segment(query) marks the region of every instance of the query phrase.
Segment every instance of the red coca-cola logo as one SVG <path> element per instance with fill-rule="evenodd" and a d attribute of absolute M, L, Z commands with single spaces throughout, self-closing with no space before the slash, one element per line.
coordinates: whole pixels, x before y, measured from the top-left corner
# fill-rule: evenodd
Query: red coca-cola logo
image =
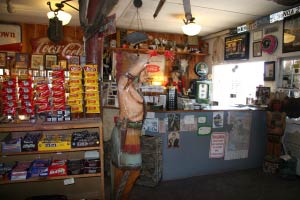
<path fill-rule="evenodd" d="M 147 70 L 147 72 L 159 72 L 160 70 L 160 66 L 152 64 L 150 64 L 146 66 Z"/>
<path fill-rule="evenodd" d="M 65 40 L 57 44 L 56 44 L 52 42 L 46 37 L 41 37 L 43 38 L 36 38 L 31 40 L 32 50 L 33 54 L 59 54 L 63 57 L 76 55 L 77 56 L 81 56 L 83 53 L 83 45 L 81 42 L 75 41 L 71 39 L 66 38 Z"/>

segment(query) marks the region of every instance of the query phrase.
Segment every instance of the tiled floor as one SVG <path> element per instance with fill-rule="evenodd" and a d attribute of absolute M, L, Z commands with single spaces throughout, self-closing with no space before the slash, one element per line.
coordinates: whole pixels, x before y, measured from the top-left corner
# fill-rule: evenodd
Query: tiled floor
<path fill-rule="evenodd" d="M 135 185 L 130 196 L 130 200 L 207 200 L 300 200 L 300 177 L 296 176 L 291 179 L 286 179 L 281 177 L 277 174 L 273 175 L 264 173 L 261 169 L 248 169 L 250 170 L 237 171 L 219 174 L 201 176 L 178 180 L 160 182 L 158 186 L 152 188 L 143 186 Z M 106 196 L 109 200 L 109 191 Z"/>

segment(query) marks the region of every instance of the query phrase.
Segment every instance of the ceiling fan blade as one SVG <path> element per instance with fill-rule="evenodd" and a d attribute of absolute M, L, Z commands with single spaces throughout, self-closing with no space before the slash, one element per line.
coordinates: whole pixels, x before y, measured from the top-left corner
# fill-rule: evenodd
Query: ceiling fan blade
<path fill-rule="evenodd" d="M 278 4 L 286 6 L 292 6 L 300 3 L 300 0 L 271 0 Z"/>
<path fill-rule="evenodd" d="M 153 18 L 156 18 L 158 14 L 163 6 L 166 0 L 160 0 L 160 1 L 156 9 L 154 15 L 153 13 Z"/>

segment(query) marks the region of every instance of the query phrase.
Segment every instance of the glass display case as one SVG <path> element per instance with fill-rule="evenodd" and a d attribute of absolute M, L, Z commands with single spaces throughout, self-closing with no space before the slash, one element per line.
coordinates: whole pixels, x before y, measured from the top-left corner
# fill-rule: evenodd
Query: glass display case
<path fill-rule="evenodd" d="M 300 57 L 293 57 L 291 58 L 282 58 L 280 62 L 280 66 L 279 77 L 277 84 L 278 91 L 284 92 L 290 97 L 294 97 L 299 98 L 300 96 Z"/>

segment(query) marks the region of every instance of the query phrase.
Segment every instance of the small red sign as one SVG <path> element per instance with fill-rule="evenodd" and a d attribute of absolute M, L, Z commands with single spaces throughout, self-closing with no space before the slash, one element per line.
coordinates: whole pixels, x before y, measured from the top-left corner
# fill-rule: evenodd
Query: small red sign
<path fill-rule="evenodd" d="M 150 64 L 146 66 L 147 70 L 147 72 L 159 72 L 160 70 L 160 66 L 152 64 Z"/>

